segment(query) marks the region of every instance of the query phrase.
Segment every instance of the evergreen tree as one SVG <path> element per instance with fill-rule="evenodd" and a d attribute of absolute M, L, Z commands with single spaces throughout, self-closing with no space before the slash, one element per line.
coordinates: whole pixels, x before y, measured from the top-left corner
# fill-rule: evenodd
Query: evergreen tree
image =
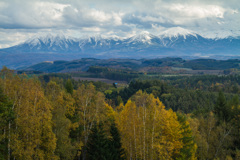
<path fill-rule="evenodd" d="M 122 147 L 121 141 L 121 137 L 119 132 L 117 128 L 115 123 L 113 122 L 111 125 L 110 131 L 112 138 L 110 141 L 110 146 L 109 144 L 110 148 L 109 147 L 110 151 L 111 157 L 113 160 L 123 160 L 124 158 L 124 149 Z"/>
<path fill-rule="evenodd" d="M 14 114 L 12 109 L 12 105 L 10 101 L 8 99 L 3 93 L 2 89 L 0 87 L 0 159 L 8 159 L 8 139 L 9 134 L 7 134 L 7 132 L 10 133 L 8 125 L 11 120 L 12 122 L 14 118 Z"/>
<path fill-rule="evenodd" d="M 117 106 L 118 106 L 122 103 L 123 103 L 121 96 L 117 96 L 116 105 Z"/>
<path fill-rule="evenodd" d="M 73 94 L 73 85 L 71 80 L 69 78 L 66 83 L 65 87 L 68 93 Z"/>
<path fill-rule="evenodd" d="M 240 148 L 240 141 L 239 137 L 240 133 L 240 110 L 239 99 L 238 95 L 235 95 L 232 99 L 230 103 L 230 105 L 232 108 L 232 113 L 233 121 L 232 121 L 234 125 L 234 129 L 232 137 L 233 136 L 234 138 L 234 145 L 237 150 L 239 150 Z"/>
<path fill-rule="evenodd" d="M 192 131 L 186 117 L 183 114 L 177 113 L 178 121 L 180 122 L 182 131 L 182 136 L 183 148 L 181 148 L 180 153 L 176 155 L 176 159 L 179 160 L 194 160 L 196 159 L 195 155 L 196 149 L 197 151 L 197 146 L 194 141 L 192 134 Z"/>
<path fill-rule="evenodd" d="M 225 97 L 223 92 L 221 91 L 220 91 L 218 96 L 217 101 L 214 108 L 214 112 L 216 116 L 217 116 L 219 121 L 224 121 L 226 122 L 230 120 L 231 116 L 231 107 L 230 109 L 229 105 L 227 105 Z"/>
<path fill-rule="evenodd" d="M 103 125 L 101 124 L 97 125 L 95 123 L 92 129 L 91 128 L 91 133 L 90 133 L 86 147 L 87 155 L 87 159 L 90 160 L 111 160 L 108 147 L 109 143 L 108 139 L 107 139 L 105 134 L 103 130 Z"/>
<path fill-rule="evenodd" d="M 238 106 L 240 105 L 239 100 L 239 96 L 236 94 L 231 100 L 231 102 L 230 100 L 228 105 L 233 109 L 233 113 L 231 114 L 235 115 L 236 115 L 236 114 L 238 111 Z"/>

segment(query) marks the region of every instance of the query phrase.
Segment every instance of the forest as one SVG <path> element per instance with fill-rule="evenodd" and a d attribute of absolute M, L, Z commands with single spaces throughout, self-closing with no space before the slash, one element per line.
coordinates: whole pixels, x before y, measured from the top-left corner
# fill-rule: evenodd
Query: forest
<path fill-rule="evenodd" d="M 49 160 L 57 159 L 76 160 L 119 160 L 130 159 L 137 160 L 141 159 L 160 160 L 207 160 L 225 160 L 240 159 L 240 104 L 239 100 L 240 88 L 240 76 L 236 75 L 214 76 L 215 75 L 164 77 L 156 79 L 134 79 L 124 86 L 119 86 L 115 84 L 107 84 L 102 82 L 76 81 L 68 75 L 60 74 L 33 75 L 22 73 L 18 74 L 4 66 L 0 73 L 0 159 L 17 160 L 30 160 L 34 159 Z M 92 73 L 100 68 L 89 68 Z M 103 70 L 106 75 L 107 71 Z"/>

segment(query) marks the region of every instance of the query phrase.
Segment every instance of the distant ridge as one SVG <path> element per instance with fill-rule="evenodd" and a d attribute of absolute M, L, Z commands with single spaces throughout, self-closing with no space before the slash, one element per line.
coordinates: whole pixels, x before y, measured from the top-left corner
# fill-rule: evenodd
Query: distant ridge
<path fill-rule="evenodd" d="M 178 68 L 184 70 L 226 70 L 234 68 L 236 69 L 240 69 L 239 62 L 240 64 L 240 60 L 235 59 L 227 60 L 204 59 L 185 60 L 181 58 L 174 58 L 166 57 L 168 58 L 148 59 L 103 59 L 87 58 L 83 58 L 78 60 L 68 61 L 62 61 L 44 62 L 24 68 L 21 68 L 27 71 L 38 71 L 50 73 L 55 72 L 73 72 L 86 71 L 92 66 L 105 67 L 117 69 L 123 69 L 139 71 L 144 70 L 156 68 L 156 70 L 160 70 L 161 67 Z"/>
<path fill-rule="evenodd" d="M 17 68 L 32 65 L 43 61 L 66 60 L 70 60 L 82 58 L 132 58 L 138 59 L 139 58 L 153 58 L 174 56 L 183 57 L 209 57 L 218 55 L 225 56 L 236 56 L 240 55 L 240 37 L 233 37 L 213 39 L 203 37 L 195 32 L 178 27 L 175 28 L 172 28 L 156 35 L 154 35 L 146 31 L 128 38 L 121 38 L 116 36 L 112 37 L 105 37 L 100 35 L 83 38 L 76 38 L 66 37 L 63 35 L 58 35 L 54 36 L 50 34 L 45 36 L 31 38 L 25 42 L 18 45 L 3 49 L 0 49 L 0 66 L 6 65 L 11 68 Z"/>

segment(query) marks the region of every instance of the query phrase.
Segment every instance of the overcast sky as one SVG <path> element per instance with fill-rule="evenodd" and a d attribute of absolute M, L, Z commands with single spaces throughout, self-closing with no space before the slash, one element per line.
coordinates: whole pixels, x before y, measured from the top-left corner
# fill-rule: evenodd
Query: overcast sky
<path fill-rule="evenodd" d="M 0 0 L 0 48 L 8 47 L 22 42 L 31 37 L 49 33 L 58 34 L 63 34 L 68 36 L 77 37 L 100 34 L 108 36 L 115 35 L 122 37 L 126 37 L 137 34 L 143 31 L 147 31 L 153 34 L 157 35 L 167 29 L 174 27 L 180 27 L 194 31 L 204 36 L 213 37 L 236 36 L 240 36 L 240 4 L 239 0 L 40 0 Z"/>

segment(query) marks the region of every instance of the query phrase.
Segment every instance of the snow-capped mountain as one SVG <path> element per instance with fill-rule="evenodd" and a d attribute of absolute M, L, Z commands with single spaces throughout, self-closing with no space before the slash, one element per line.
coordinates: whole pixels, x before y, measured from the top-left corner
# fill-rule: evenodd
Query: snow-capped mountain
<path fill-rule="evenodd" d="M 90 54 L 101 53 L 103 52 L 107 54 L 108 52 L 112 53 L 113 49 L 117 53 L 121 52 L 124 56 L 124 52 L 132 53 L 136 53 L 140 49 L 142 50 L 147 49 L 143 52 L 151 52 L 152 48 L 161 54 L 161 50 L 165 50 L 168 49 L 172 50 L 174 49 L 176 53 L 179 52 L 190 53 L 194 52 L 206 54 L 211 52 L 212 53 L 218 53 L 217 51 L 221 48 L 223 54 L 229 54 L 229 49 L 232 51 L 234 48 L 239 50 L 239 38 L 235 38 L 231 37 L 222 39 L 211 39 L 205 38 L 191 31 L 180 28 L 170 29 L 164 32 L 157 36 L 153 35 L 148 32 L 143 32 L 137 35 L 127 38 L 123 39 L 118 37 L 104 37 L 100 35 L 83 38 L 67 38 L 63 35 L 57 36 L 50 35 L 39 37 L 34 37 L 19 45 L 4 49 L 1 49 L 0 51 L 23 53 L 57 53 L 72 54 L 70 53 L 81 54 L 86 53 Z"/>
<path fill-rule="evenodd" d="M 16 52 L 27 52 L 25 53 L 34 52 L 39 52 L 37 53 L 48 52 L 50 53 L 55 52 L 66 52 L 70 49 L 71 50 L 75 48 L 73 47 L 76 47 L 74 43 L 75 43 L 76 39 L 72 38 L 73 39 L 67 38 L 63 35 L 60 35 L 54 36 L 50 34 L 47 34 L 49 35 L 38 37 L 34 37 L 21 44 L 5 49 L 8 50 Z"/>
<path fill-rule="evenodd" d="M 134 36 L 126 38 L 121 38 L 116 36 L 112 37 L 107 37 L 99 35 L 95 36 L 91 36 L 84 38 L 76 38 L 66 37 L 63 35 L 54 36 L 49 34 L 49 35 L 38 37 L 34 37 L 21 44 L 8 48 L 0 49 L 0 66 L 5 65 L 14 66 L 12 67 L 18 66 L 29 65 L 43 61 L 47 61 L 63 59 L 69 60 L 86 57 L 105 58 L 151 58 L 169 56 L 175 56 L 182 57 L 180 56 L 203 55 L 240 55 L 240 37 L 217 38 L 215 39 L 206 38 L 192 31 L 177 27 L 176 28 L 172 28 L 156 35 L 154 35 L 148 32 L 142 32 Z"/>
<path fill-rule="evenodd" d="M 189 30 L 179 27 L 174 27 L 169 29 L 168 29 L 161 33 L 160 33 L 159 37 L 163 39 L 166 38 L 172 39 L 174 38 L 183 37 L 185 39 L 190 36 L 193 36 L 197 38 L 197 33 L 196 33 L 193 31 Z"/>
<path fill-rule="evenodd" d="M 150 44 L 151 44 L 152 39 L 156 38 L 157 37 L 153 35 L 146 31 L 145 31 L 143 32 L 142 32 L 139 34 L 129 38 L 128 44 L 129 43 L 134 43 L 139 42 L 145 44 L 145 43 Z"/>

